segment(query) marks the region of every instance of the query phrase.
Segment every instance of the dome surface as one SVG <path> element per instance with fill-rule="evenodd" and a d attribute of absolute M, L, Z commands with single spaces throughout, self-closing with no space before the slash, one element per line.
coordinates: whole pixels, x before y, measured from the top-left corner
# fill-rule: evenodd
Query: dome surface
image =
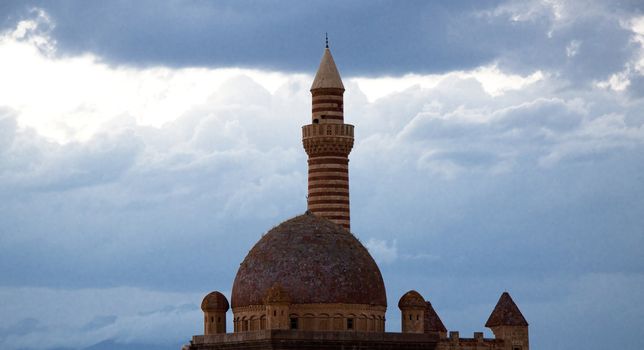
<path fill-rule="evenodd" d="M 213 291 L 204 297 L 201 304 L 201 308 L 203 312 L 210 311 L 222 311 L 226 312 L 229 308 L 229 304 L 225 296 L 221 293 L 217 291 Z"/>
<path fill-rule="evenodd" d="M 263 304 L 269 288 L 277 283 L 288 293 L 292 304 L 331 303 L 360 304 L 387 306 L 384 283 L 378 267 L 366 248 L 350 233 L 342 227 L 308 212 L 282 223 L 265 234 L 254 246 L 240 265 L 232 289 L 232 308 Z"/>
<path fill-rule="evenodd" d="M 426 306 L 426 302 L 424 298 L 418 292 L 414 290 L 410 290 L 403 295 L 400 299 L 398 305 L 400 309 L 411 307 L 418 307 L 423 308 Z"/>

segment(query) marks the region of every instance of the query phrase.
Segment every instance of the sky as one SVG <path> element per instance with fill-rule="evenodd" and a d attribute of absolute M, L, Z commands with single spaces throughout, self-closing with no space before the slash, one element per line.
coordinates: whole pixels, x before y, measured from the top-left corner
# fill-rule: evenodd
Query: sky
<path fill-rule="evenodd" d="M 387 331 L 400 331 L 398 298 L 413 288 L 431 302 L 448 329 L 470 337 L 475 330 L 493 336 L 484 324 L 502 292 L 509 291 L 529 323 L 532 349 L 644 349 L 644 139 L 644 4 L 640 1 L 322 1 L 4 1 L 0 2 L 0 349 L 177 349 L 203 330 L 200 301 L 212 289 L 228 295 L 239 263 L 265 231 L 306 210 L 306 156 L 301 145 L 300 127 L 310 122 L 310 85 L 323 52 L 325 31 L 345 86 L 345 121 L 356 126 L 356 143 L 350 157 L 352 231 L 368 248 L 380 266 L 388 293 Z"/>

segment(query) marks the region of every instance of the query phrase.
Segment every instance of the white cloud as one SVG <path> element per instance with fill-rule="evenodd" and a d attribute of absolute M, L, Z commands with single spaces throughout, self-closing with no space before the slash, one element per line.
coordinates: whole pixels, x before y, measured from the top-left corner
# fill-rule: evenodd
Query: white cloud
<path fill-rule="evenodd" d="M 0 43 L 10 38 L 15 41 L 26 42 L 39 50 L 44 55 L 50 57 L 56 52 L 56 41 L 49 36 L 51 32 L 56 26 L 48 14 L 43 10 L 39 8 L 32 8 L 30 11 L 31 19 L 21 20 L 13 31 L 10 30 L 3 34 L 4 38 L 0 39 Z"/>
<path fill-rule="evenodd" d="M 444 74 L 425 75 L 409 74 L 399 77 L 386 77 L 370 78 L 358 77 L 352 79 L 365 94 L 370 102 L 394 93 L 400 93 L 407 89 L 417 86 L 426 89 L 436 88 L 441 83 L 451 80 L 466 80 L 472 78 L 481 84 L 485 92 L 491 96 L 499 96 L 509 91 L 522 89 L 526 86 L 542 80 L 544 76 L 542 72 L 538 71 L 526 76 L 522 76 L 515 74 L 509 74 L 501 71 L 496 64 L 481 67 L 468 71 L 456 71 Z"/>
<path fill-rule="evenodd" d="M 398 252 L 397 243 L 396 239 L 393 239 L 390 244 L 387 240 L 383 240 L 371 238 L 365 244 L 370 253 L 378 263 L 382 263 L 387 264 L 395 262 L 398 258 Z"/>
<path fill-rule="evenodd" d="M 627 71 L 623 71 L 623 72 L 612 74 L 607 80 L 598 82 L 596 84 L 598 87 L 611 89 L 619 92 L 626 90 L 629 86 L 631 82 L 627 75 L 629 75 Z"/>
<path fill-rule="evenodd" d="M 557 145 L 551 149 L 549 153 L 543 156 L 539 160 L 539 164 L 549 167 L 563 160 L 572 161 L 576 159 L 591 159 L 602 156 L 620 149 L 623 150 L 635 149 L 644 146 L 644 127 L 641 125 L 632 127 L 627 125 L 622 114 L 609 114 L 587 121 L 577 130 L 570 134 Z"/>
<path fill-rule="evenodd" d="M 644 16 L 639 16 L 625 20 L 621 20 L 620 23 L 623 28 L 631 32 L 631 36 L 630 41 L 635 44 L 637 48 L 633 56 L 623 65 L 623 69 L 610 75 L 607 79 L 595 82 L 596 87 L 606 89 L 610 89 L 617 92 L 626 92 L 631 86 L 632 80 L 644 77 Z"/>
<path fill-rule="evenodd" d="M 630 29 L 633 33 L 632 40 L 639 44 L 640 48 L 639 52 L 639 56 L 634 63 L 634 68 L 640 75 L 644 75 L 644 16 L 632 18 L 630 22 L 626 24 L 626 27 Z"/>
<path fill-rule="evenodd" d="M 57 142 L 86 141 L 102 129 L 102 125 L 116 118 L 131 117 L 140 125 L 160 126 L 188 112 L 193 106 L 209 102 L 209 98 L 230 92 L 218 88 L 226 86 L 226 82 L 237 77 L 247 77 L 273 92 L 290 80 L 306 79 L 302 74 L 288 77 L 283 73 L 233 68 L 210 69 L 196 68 L 174 69 L 159 67 L 140 69 L 118 66 L 114 67 L 101 62 L 100 58 L 88 53 L 80 56 L 64 57 L 55 57 L 56 43 L 47 29 L 54 24 L 43 10 L 34 10 L 34 18 L 19 22 L 17 28 L 0 34 L 0 74 L 3 78 L 0 84 L 0 105 L 15 110 L 19 125 L 34 128 L 39 133 Z M 245 103 L 252 102 L 252 96 L 246 96 Z"/>
<path fill-rule="evenodd" d="M 406 260 L 420 260 L 426 262 L 431 262 L 440 260 L 440 256 L 438 255 L 427 253 L 417 253 L 413 254 L 409 253 L 404 253 L 406 254 L 402 254 L 402 258 Z"/>
<path fill-rule="evenodd" d="M 568 45 L 566 48 L 566 55 L 569 57 L 573 57 L 577 55 L 581 46 L 581 41 L 577 40 L 572 40 Z"/>

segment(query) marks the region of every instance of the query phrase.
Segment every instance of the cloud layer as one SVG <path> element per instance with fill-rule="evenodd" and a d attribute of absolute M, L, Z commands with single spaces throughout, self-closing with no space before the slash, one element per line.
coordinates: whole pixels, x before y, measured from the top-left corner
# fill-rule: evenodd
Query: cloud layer
<path fill-rule="evenodd" d="M 375 76 L 386 74 L 445 72 L 455 70 L 467 70 L 498 61 L 504 70 L 525 72 L 539 66 L 576 81 L 601 80 L 622 69 L 624 61 L 630 59 L 638 48 L 637 44 L 629 41 L 629 28 L 622 20 L 643 14 L 644 8 L 640 1 L 621 1 L 618 7 L 613 2 L 596 0 L 582 2 L 562 0 L 534 1 L 464 1 L 444 3 L 414 2 L 402 5 L 391 1 L 351 1 L 310 1 L 305 4 L 295 1 L 259 4 L 251 1 L 228 1 L 189 3 L 174 1 L 161 4 L 149 0 L 133 4 L 118 2 L 102 3 L 70 2 L 62 4 L 43 1 L 4 1 L 2 7 L 4 27 L 11 27 L 36 7 L 44 8 L 57 21 L 53 31 L 61 53 L 75 55 L 92 52 L 113 64 L 131 64 L 139 66 L 163 65 L 177 67 L 242 66 L 284 71 L 308 72 L 315 68 L 318 57 L 316 50 L 323 43 L 324 31 L 330 32 L 332 45 L 345 73 Z M 111 20 L 118 17 L 118 26 Z"/>

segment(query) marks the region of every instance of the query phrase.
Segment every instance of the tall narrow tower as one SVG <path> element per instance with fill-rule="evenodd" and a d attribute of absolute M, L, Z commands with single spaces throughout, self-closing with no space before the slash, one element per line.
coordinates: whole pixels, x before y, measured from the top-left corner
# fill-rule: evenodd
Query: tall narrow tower
<path fill-rule="evenodd" d="M 343 95 L 345 90 L 341 78 L 327 44 L 314 80 L 310 90 L 312 94 L 312 123 L 302 127 L 303 137 L 303 145 L 308 156 L 308 195 L 307 200 L 308 210 L 350 230 L 350 210 L 349 197 L 348 156 L 353 146 L 354 140 L 354 125 L 344 124 L 343 109 Z"/>

